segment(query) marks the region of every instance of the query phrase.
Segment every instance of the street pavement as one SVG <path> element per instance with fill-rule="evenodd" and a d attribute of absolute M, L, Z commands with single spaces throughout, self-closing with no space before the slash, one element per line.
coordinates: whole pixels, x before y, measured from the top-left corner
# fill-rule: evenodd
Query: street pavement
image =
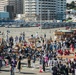
<path fill-rule="evenodd" d="M 28 68 L 27 65 L 27 60 L 23 60 L 22 63 L 22 67 L 21 72 L 20 74 L 16 68 L 15 72 L 16 70 L 15 75 L 52 75 L 50 72 L 49 67 L 46 67 L 46 71 L 41 73 L 39 72 L 40 68 L 39 70 L 39 65 L 37 61 L 36 63 L 36 67 L 34 68 Z M 1 73 L 0 71 L 0 75 L 10 75 L 10 66 L 6 66 L 8 67 L 3 67 Z"/>

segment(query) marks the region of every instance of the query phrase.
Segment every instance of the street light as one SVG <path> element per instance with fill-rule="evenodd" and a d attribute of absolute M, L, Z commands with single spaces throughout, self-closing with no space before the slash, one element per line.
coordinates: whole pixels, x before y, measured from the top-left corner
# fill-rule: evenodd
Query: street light
<path fill-rule="evenodd" d="M 50 10 L 48 10 L 48 23 L 50 19 Z"/>
<path fill-rule="evenodd" d="M 40 26 L 41 28 L 42 16 L 42 1 L 40 4 Z"/>
<path fill-rule="evenodd" d="M 41 26 L 42 18 L 42 1 L 40 4 L 40 29 L 42 25 Z M 41 31 L 42 33 L 42 28 Z"/>

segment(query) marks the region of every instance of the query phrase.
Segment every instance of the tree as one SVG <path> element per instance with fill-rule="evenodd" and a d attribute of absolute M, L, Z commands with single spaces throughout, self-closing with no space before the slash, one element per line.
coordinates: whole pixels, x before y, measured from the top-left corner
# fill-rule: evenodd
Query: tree
<path fill-rule="evenodd" d="M 75 2 L 73 1 L 69 4 L 68 2 L 67 5 L 67 9 L 76 9 L 75 4 Z"/>
<path fill-rule="evenodd" d="M 70 5 L 69 3 L 65 4 L 67 5 L 67 9 L 69 9 Z"/>
<path fill-rule="evenodd" d="M 73 0 L 70 5 L 70 9 L 73 9 L 75 6 L 75 2 Z"/>
<path fill-rule="evenodd" d="M 66 20 L 72 20 L 72 18 L 70 17 Z"/>

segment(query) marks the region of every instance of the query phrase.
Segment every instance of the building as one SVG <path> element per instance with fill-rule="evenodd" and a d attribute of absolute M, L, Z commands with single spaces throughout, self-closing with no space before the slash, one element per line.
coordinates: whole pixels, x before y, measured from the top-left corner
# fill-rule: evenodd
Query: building
<path fill-rule="evenodd" d="M 5 10 L 5 8 L 4 7 L 8 5 L 8 0 L 0 0 L 0 12 L 4 12 Z"/>
<path fill-rule="evenodd" d="M 31 19 L 35 20 L 33 19 L 37 20 L 42 19 L 42 20 L 53 19 L 57 16 L 55 15 L 56 11 L 56 0 L 43 0 L 45 1 L 39 0 L 29 0 L 31 1 L 27 0 L 24 0 L 24 9 L 25 17 L 29 17 L 27 18 L 31 20 Z M 53 2 L 52 3 L 52 1 L 53 1 Z"/>
<path fill-rule="evenodd" d="M 76 5 L 76 1 L 74 1 L 75 3 L 75 7 Z"/>
<path fill-rule="evenodd" d="M 23 4 L 24 2 L 23 6 L 24 4 L 24 9 L 23 9 L 25 16 L 27 20 L 41 20 L 39 19 L 44 20 L 51 20 L 55 19 L 62 20 L 66 18 L 66 14 L 65 16 L 66 12 L 66 0 L 24 0 Z"/>
<path fill-rule="evenodd" d="M 14 19 L 15 17 L 14 10 L 14 6 L 10 5 L 12 6 L 8 5 L 5 7 L 5 11 L 9 13 L 9 19 Z"/>
<path fill-rule="evenodd" d="M 7 12 L 0 12 L 0 20 L 5 20 L 9 19 L 9 13 Z"/>
<path fill-rule="evenodd" d="M 23 0 L 16 0 L 16 14 L 23 14 Z"/>
<path fill-rule="evenodd" d="M 11 19 L 15 19 L 17 14 L 22 14 L 23 12 L 23 0 L 7 0 L 8 2 L 8 4 L 9 5 L 5 6 L 5 11 L 8 12 L 9 12 L 10 18 Z"/>
<path fill-rule="evenodd" d="M 23 0 L 8 0 L 9 4 L 10 5 L 14 7 L 14 13 L 17 14 L 22 14 L 23 12 Z"/>
<path fill-rule="evenodd" d="M 56 13 L 57 17 L 57 20 L 65 20 L 66 18 L 66 0 L 57 0 L 56 10 L 57 8 L 56 12 L 57 11 Z"/>
<path fill-rule="evenodd" d="M 0 11 L 3 12 L 4 11 L 9 12 L 10 17 L 12 20 L 15 16 L 16 18 L 16 14 L 22 14 L 23 12 L 23 0 L 0 0 Z M 13 7 L 13 11 L 12 9 Z"/>
<path fill-rule="evenodd" d="M 13 6 L 14 8 L 14 14 L 16 14 L 16 0 L 8 0 L 8 4 L 9 6 Z"/>

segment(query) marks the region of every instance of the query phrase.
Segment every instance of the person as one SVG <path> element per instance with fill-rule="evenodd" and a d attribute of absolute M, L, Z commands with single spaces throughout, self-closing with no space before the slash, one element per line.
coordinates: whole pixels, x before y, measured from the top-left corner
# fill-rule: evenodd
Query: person
<path fill-rule="evenodd" d="M 50 67 L 50 71 L 52 74 L 52 69 L 53 63 L 52 65 L 52 60 L 53 59 L 49 58 L 48 64 Z"/>
<path fill-rule="evenodd" d="M 2 64 L 2 60 L 0 56 L 0 72 L 1 70 Z"/>
<path fill-rule="evenodd" d="M 75 68 L 74 63 L 73 61 L 71 64 L 71 71 L 72 75 L 74 75 L 74 66 Z"/>
<path fill-rule="evenodd" d="M 31 65 L 31 58 L 32 57 L 28 56 L 28 66 L 30 69 Z"/>
<path fill-rule="evenodd" d="M 68 67 L 66 65 L 65 70 L 66 75 L 70 75 L 68 73 Z"/>
<path fill-rule="evenodd" d="M 23 41 L 22 40 L 22 36 L 19 37 L 19 42 Z"/>
<path fill-rule="evenodd" d="M 35 68 L 36 56 L 37 55 L 33 55 L 33 67 Z"/>
<path fill-rule="evenodd" d="M 18 36 L 16 36 L 15 39 L 15 43 L 18 43 Z"/>
<path fill-rule="evenodd" d="M 46 38 L 46 34 L 44 34 L 44 38 Z"/>
<path fill-rule="evenodd" d="M 14 39 L 13 39 L 12 35 L 9 39 L 9 44 L 11 47 L 12 49 Z"/>
<path fill-rule="evenodd" d="M 48 68 L 48 55 L 46 55 L 45 58 L 45 63 Z"/>
<path fill-rule="evenodd" d="M 72 43 L 70 46 L 72 52 L 74 52 L 74 45 Z"/>
<path fill-rule="evenodd" d="M 23 37 L 23 41 L 25 41 L 25 33 L 24 31 L 22 35 Z"/>
<path fill-rule="evenodd" d="M 54 65 L 52 68 L 52 72 L 53 70 L 52 75 L 58 75 L 57 67 Z"/>
<path fill-rule="evenodd" d="M 45 58 L 43 56 L 43 70 L 45 73 Z"/>
<path fill-rule="evenodd" d="M 38 32 L 36 32 L 36 38 L 38 38 Z"/>
<path fill-rule="evenodd" d="M 41 54 L 39 58 L 40 60 L 40 65 L 42 65 L 42 56 Z"/>
<path fill-rule="evenodd" d="M 14 65 L 14 72 L 16 72 L 17 60 L 15 58 Z"/>
<path fill-rule="evenodd" d="M 15 67 L 15 61 L 12 57 L 11 64 L 11 72 L 10 70 L 11 74 L 9 75 L 15 75 L 14 69 Z"/>
<path fill-rule="evenodd" d="M 18 63 L 18 68 L 20 74 L 21 71 L 21 60 L 19 60 Z"/>
<path fill-rule="evenodd" d="M 49 48 L 52 52 L 53 48 L 53 46 L 54 45 L 50 44 Z"/>

